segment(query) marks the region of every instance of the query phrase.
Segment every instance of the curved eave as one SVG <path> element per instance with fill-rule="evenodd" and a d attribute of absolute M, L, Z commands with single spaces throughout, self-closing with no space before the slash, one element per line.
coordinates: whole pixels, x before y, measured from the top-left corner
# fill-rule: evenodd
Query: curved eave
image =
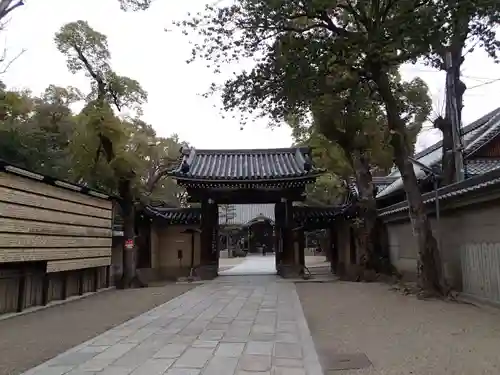
<path fill-rule="evenodd" d="M 237 179 L 232 179 L 216 178 L 212 179 L 208 178 L 201 178 L 191 177 L 179 174 L 171 174 L 171 176 L 179 182 L 177 183 L 204 184 L 274 184 L 282 182 L 305 182 L 308 180 L 312 180 L 322 175 L 325 171 L 315 171 L 315 172 L 308 174 L 298 176 L 294 176 L 270 178 L 259 178 Z"/>

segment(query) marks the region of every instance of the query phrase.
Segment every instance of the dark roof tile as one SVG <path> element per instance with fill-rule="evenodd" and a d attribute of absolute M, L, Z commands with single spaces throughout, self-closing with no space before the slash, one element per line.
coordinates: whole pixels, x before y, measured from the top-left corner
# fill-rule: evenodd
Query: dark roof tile
<path fill-rule="evenodd" d="M 477 175 L 484 174 L 489 172 L 500 168 L 500 159 L 472 159 L 466 161 L 466 172 L 468 176 L 472 176 Z"/>
<path fill-rule="evenodd" d="M 306 148 L 261 149 L 255 150 L 199 150 L 193 148 L 181 150 L 183 155 L 177 168 L 169 174 L 178 179 L 212 181 L 264 181 L 286 179 L 303 179 L 312 178 L 323 172 L 313 166 L 310 157 L 311 150 Z"/>

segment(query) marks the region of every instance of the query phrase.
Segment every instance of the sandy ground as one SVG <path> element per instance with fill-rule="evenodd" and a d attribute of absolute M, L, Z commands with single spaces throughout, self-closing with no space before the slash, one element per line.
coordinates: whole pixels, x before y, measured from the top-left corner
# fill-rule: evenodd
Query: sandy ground
<path fill-rule="evenodd" d="M 450 302 L 436 301 L 421 301 L 412 296 L 404 296 L 398 292 L 391 291 L 387 285 L 374 284 L 334 282 L 321 284 L 317 283 L 295 284 L 321 361 L 327 375 L 374 375 L 404 375 L 408 374 L 423 375 L 463 375 L 500 374 L 500 310 Z M 360 370 L 327 371 L 333 356 L 342 353 L 365 353 L 374 366 Z"/>
<path fill-rule="evenodd" d="M 28 314 L 0 321 L 0 375 L 16 375 L 57 355 L 105 331 L 184 293 L 194 287 L 194 285 L 181 285 L 169 284 L 165 286 L 130 290 L 111 290 L 79 300 L 41 310 Z"/>

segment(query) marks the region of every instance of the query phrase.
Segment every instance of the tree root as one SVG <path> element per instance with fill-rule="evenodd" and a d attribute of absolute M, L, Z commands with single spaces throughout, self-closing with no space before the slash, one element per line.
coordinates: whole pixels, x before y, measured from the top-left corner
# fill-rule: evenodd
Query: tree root
<path fill-rule="evenodd" d="M 416 296 L 417 299 L 422 300 L 440 300 L 460 303 L 463 302 L 458 299 L 458 293 L 450 288 L 449 287 L 445 294 L 441 294 L 436 291 L 431 291 L 425 290 L 415 282 L 405 282 L 399 279 L 391 288 L 390 290 L 399 292 L 404 295 L 411 295 Z"/>

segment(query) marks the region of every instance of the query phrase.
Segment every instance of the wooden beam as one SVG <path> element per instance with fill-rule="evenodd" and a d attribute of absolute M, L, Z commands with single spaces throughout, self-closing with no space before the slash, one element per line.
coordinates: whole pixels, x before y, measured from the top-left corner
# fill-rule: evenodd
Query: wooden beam
<path fill-rule="evenodd" d="M 229 189 L 224 191 L 207 189 L 188 189 L 188 202 L 198 203 L 206 200 L 211 199 L 220 204 L 248 204 L 246 203 L 263 204 L 276 203 L 280 202 L 283 197 L 290 201 L 305 201 L 304 189 L 286 189 L 273 191 L 262 189 L 249 190 L 241 189 Z"/>

